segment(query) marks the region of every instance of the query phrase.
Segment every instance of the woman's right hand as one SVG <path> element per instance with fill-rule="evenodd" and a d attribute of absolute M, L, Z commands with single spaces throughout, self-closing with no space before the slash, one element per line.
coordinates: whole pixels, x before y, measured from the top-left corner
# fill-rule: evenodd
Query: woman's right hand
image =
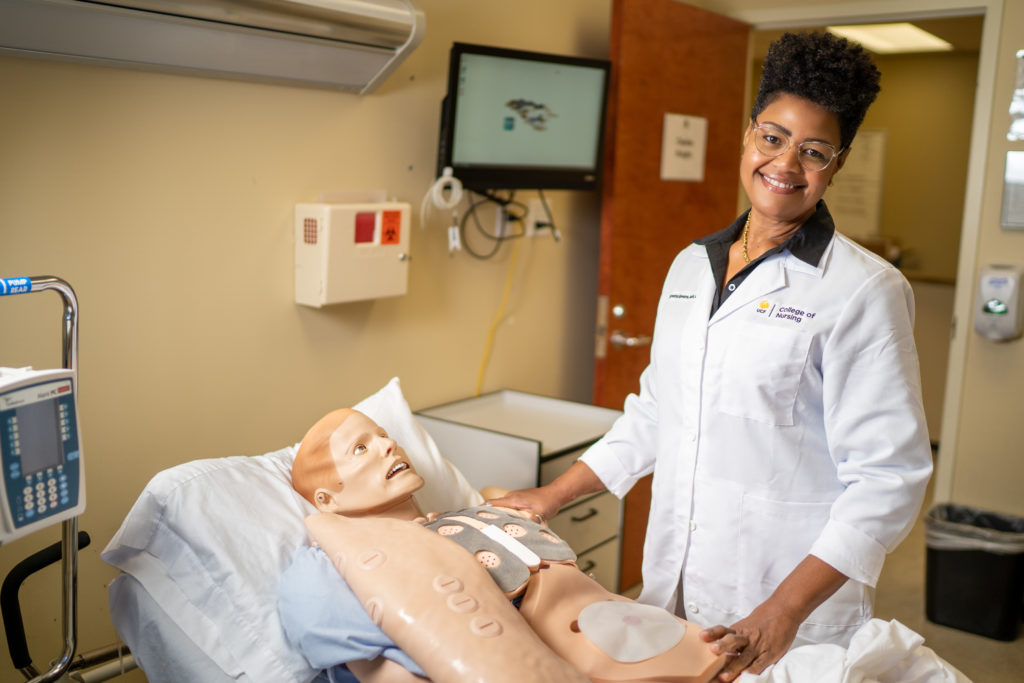
<path fill-rule="evenodd" d="M 563 504 L 550 485 L 544 487 L 529 489 L 523 489 L 509 492 L 498 498 L 488 500 L 487 504 L 499 507 L 509 508 L 526 512 L 530 514 L 531 518 L 541 523 L 545 523 L 556 515 L 561 508 Z"/>
<path fill-rule="evenodd" d="M 577 461 L 565 472 L 548 485 L 537 488 L 516 490 L 489 501 L 491 505 L 526 511 L 534 515 L 539 515 L 544 522 L 554 517 L 563 506 L 583 495 L 600 492 L 605 489 L 604 485 L 592 470 L 583 461 Z"/>

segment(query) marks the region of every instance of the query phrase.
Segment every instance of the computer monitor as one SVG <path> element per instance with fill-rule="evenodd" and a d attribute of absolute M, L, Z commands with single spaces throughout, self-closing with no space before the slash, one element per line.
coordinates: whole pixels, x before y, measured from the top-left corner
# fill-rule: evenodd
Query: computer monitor
<path fill-rule="evenodd" d="M 448 90 L 442 109 L 438 164 L 438 176 L 448 166 L 466 188 L 476 190 L 499 189 L 594 189 L 598 184 L 601 172 L 603 132 L 610 65 L 606 60 L 555 55 L 460 43 L 454 43 L 450 55 Z"/>

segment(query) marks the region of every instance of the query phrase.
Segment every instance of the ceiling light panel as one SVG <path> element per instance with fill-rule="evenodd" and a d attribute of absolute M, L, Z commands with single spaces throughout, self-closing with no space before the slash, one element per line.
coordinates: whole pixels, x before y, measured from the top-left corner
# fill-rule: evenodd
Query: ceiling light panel
<path fill-rule="evenodd" d="M 890 23 L 884 24 L 835 26 L 827 27 L 829 32 L 859 43 L 872 52 L 883 54 L 948 51 L 954 49 L 951 44 L 909 23 Z"/>

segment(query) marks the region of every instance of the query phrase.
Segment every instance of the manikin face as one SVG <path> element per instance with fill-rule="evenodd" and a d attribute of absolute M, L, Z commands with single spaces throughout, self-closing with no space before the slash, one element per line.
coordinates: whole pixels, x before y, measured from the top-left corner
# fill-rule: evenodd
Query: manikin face
<path fill-rule="evenodd" d="M 329 488 L 318 488 L 313 499 L 318 509 L 350 516 L 358 516 L 380 512 L 409 499 L 413 493 L 423 486 L 423 480 L 414 470 L 403 449 L 390 439 L 384 429 L 362 413 L 352 412 L 330 436 L 330 446 L 337 473 L 337 484 Z"/>
<path fill-rule="evenodd" d="M 778 157 L 768 157 L 758 151 L 752 141 L 753 125 L 749 126 L 744 138 L 744 149 L 740 167 L 741 181 L 754 210 L 767 219 L 783 223 L 803 222 L 813 214 L 816 203 L 823 195 L 831 179 L 845 161 L 846 151 L 840 154 L 822 171 L 807 171 L 798 161 L 798 144 L 812 140 L 830 143 L 837 151 L 840 146 L 840 131 L 837 116 L 807 99 L 788 94 L 782 94 L 766 107 L 757 118 L 756 124 L 772 123 L 787 133 L 793 145 Z"/>

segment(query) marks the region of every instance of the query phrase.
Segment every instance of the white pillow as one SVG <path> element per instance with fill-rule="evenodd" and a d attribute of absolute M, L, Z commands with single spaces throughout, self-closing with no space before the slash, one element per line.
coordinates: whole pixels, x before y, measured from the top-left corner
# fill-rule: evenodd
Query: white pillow
<path fill-rule="evenodd" d="M 144 490 L 102 555 L 103 560 L 134 577 L 175 624 L 230 677 L 246 673 L 251 680 L 279 683 L 308 681 L 314 674 L 300 654 L 288 646 L 276 612 L 277 583 L 297 547 L 309 542 L 302 519 L 316 510 L 292 489 L 289 476 L 296 447 L 290 447 L 258 456 L 241 456 L 192 461 L 158 473 Z M 425 512 L 456 509 L 483 502 L 479 493 L 471 488 L 458 470 L 441 456 L 431 437 L 415 421 L 396 378 L 354 407 L 378 422 L 405 450 L 426 484 L 415 496 Z M 131 618 L 112 611 L 112 618 L 123 638 L 135 625 L 118 621 Z"/>

